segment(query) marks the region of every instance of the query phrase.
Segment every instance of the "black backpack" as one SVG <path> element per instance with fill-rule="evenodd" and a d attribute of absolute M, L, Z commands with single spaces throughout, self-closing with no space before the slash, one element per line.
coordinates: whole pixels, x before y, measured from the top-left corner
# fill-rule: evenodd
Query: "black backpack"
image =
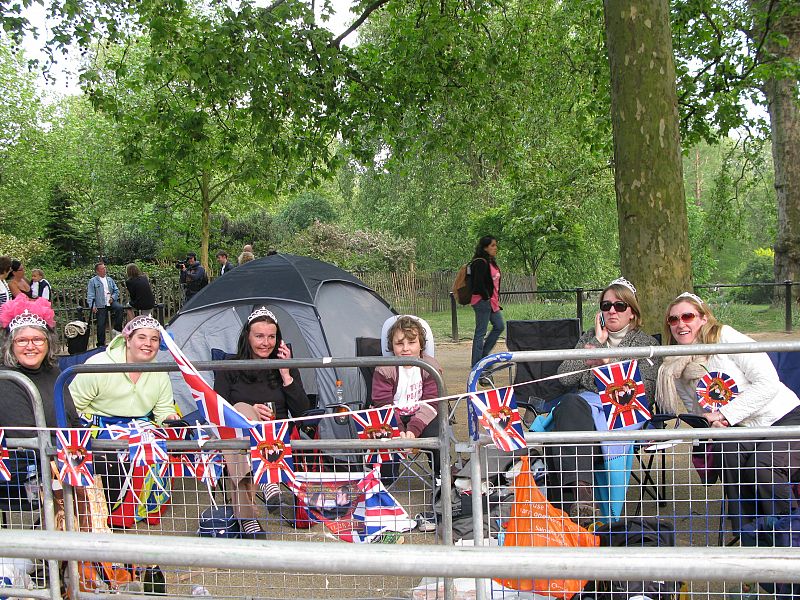
<path fill-rule="evenodd" d="M 673 525 L 668 521 L 650 517 L 623 518 L 613 523 L 600 526 L 594 532 L 600 539 L 601 546 L 614 547 L 668 547 L 675 546 L 675 533 Z M 675 581 L 619 581 L 615 580 L 598 584 L 597 598 L 608 600 L 628 600 L 635 596 L 643 596 L 652 600 L 677 600 L 682 583 Z"/>

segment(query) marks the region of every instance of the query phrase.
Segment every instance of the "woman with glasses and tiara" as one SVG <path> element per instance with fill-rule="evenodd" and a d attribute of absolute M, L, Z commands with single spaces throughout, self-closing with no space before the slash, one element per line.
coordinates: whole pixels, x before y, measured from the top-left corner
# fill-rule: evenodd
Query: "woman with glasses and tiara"
<path fill-rule="evenodd" d="M 552 447 L 545 452 L 548 471 L 548 496 L 581 525 L 586 527 L 602 518 L 619 516 L 624 502 L 632 461 L 632 453 L 625 443 Z M 610 359 L 565 360 L 558 368 L 561 384 L 574 390 L 560 397 L 556 406 L 546 418 L 540 420 L 538 427 L 551 431 L 607 431 L 608 425 L 592 368 L 615 361 Z M 634 285 L 623 277 L 610 282 L 600 296 L 599 312 L 595 316 L 595 325 L 579 338 L 576 349 L 656 346 L 658 342 L 651 336 L 641 331 L 641 313 Z M 652 405 L 655 394 L 655 385 L 659 362 L 653 358 L 637 362 L 648 401 Z"/>
<path fill-rule="evenodd" d="M 772 362 L 765 352 L 667 357 L 658 374 L 659 405 L 666 412 L 680 413 L 686 410 L 703 415 L 711 427 L 756 427 L 800 425 L 800 398 L 780 381 Z M 728 503 L 728 516 L 733 522 L 735 531 L 739 531 L 743 521 L 758 515 L 785 515 L 798 506 L 789 483 L 800 481 L 800 441 L 766 440 L 741 442 L 733 441 L 721 443 L 724 490 Z M 747 343 L 755 341 L 729 326 L 718 323 L 707 303 L 695 294 L 684 292 L 669 303 L 664 320 L 664 337 L 667 344 L 700 344 Z M 713 410 L 706 412 L 699 404 L 698 397 Z"/>

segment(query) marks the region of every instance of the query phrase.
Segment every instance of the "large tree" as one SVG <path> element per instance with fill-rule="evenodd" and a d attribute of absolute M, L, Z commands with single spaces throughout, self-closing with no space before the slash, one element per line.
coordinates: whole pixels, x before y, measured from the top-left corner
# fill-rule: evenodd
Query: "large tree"
<path fill-rule="evenodd" d="M 688 224 L 683 184 L 678 111 L 668 0 L 605 0 L 605 18 L 612 87 L 612 116 L 614 136 L 614 159 L 619 228 L 621 267 L 624 275 L 635 282 L 643 301 L 643 319 L 647 329 L 658 329 L 665 305 L 678 294 L 691 287 L 691 261 L 688 237 Z"/>
<path fill-rule="evenodd" d="M 800 275 L 800 95 L 797 88 L 800 83 L 800 5 L 796 2 L 751 0 L 756 34 L 764 36 L 765 43 L 760 50 L 762 63 L 771 64 L 762 86 L 769 113 L 772 136 L 772 147 L 778 215 L 778 230 L 775 245 L 775 281 L 796 280 Z"/>

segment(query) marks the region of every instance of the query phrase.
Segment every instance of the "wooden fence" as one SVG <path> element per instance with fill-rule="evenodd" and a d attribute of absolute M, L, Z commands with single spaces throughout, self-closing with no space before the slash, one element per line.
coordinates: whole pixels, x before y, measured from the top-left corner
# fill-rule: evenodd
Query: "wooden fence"
<path fill-rule="evenodd" d="M 413 314 L 450 311 L 450 292 L 456 273 L 452 271 L 423 272 L 412 270 L 407 272 L 359 272 L 353 273 L 386 300 L 397 312 Z M 59 339 L 63 344 L 63 329 L 65 324 L 76 319 L 88 321 L 89 313 L 86 304 L 86 284 L 82 283 L 69 287 L 55 289 L 53 293 L 53 306 L 56 313 Z M 155 315 L 165 324 L 179 311 L 183 302 L 183 292 L 176 275 L 175 279 L 167 278 L 151 281 L 159 309 Z M 503 272 L 502 288 L 504 292 L 527 291 L 531 289 L 531 280 L 529 276 Z M 526 303 L 534 300 L 534 294 L 522 293 L 504 297 L 504 304 Z M 118 278 L 121 304 L 128 305 L 128 294 L 123 282 L 125 278 Z M 566 294 L 564 298 L 572 298 L 572 294 Z M 93 331 L 92 342 L 96 338 Z"/>

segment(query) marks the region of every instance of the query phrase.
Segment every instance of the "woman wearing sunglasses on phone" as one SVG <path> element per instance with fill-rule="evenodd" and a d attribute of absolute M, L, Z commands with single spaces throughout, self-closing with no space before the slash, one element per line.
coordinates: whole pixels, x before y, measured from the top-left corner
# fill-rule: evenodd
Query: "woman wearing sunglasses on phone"
<path fill-rule="evenodd" d="M 281 368 L 249 371 L 218 370 L 214 372 L 214 390 L 248 419 L 255 421 L 265 421 L 300 416 L 310 408 L 310 401 L 304 390 L 299 373 L 296 369 Z M 239 336 L 236 355 L 228 358 L 235 360 L 272 359 L 291 359 L 291 351 L 283 340 L 276 316 L 263 305 L 251 313 Z M 261 514 L 255 502 L 257 488 L 252 477 L 249 457 L 234 451 L 223 451 L 229 474 L 232 481 L 232 503 L 235 515 L 239 520 L 243 537 L 259 538 L 264 535 L 259 521 Z M 263 489 L 269 511 L 274 512 L 285 507 L 291 508 L 295 502 L 289 492 L 282 492 L 276 484 L 269 484 Z"/>
<path fill-rule="evenodd" d="M 603 516 L 618 515 L 624 501 L 630 469 L 630 454 L 620 445 L 580 445 L 557 447 L 547 454 L 548 472 L 558 477 L 559 481 L 548 480 L 548 493 L 552 488 L 551 501 L 560 502 L 561 508 L 580 524 L 586 526 L 596 521 Z M 632 283 L 622 277 L 610 282 L 600 296 L 600 310 L 595 316 L 595 326 L 582 335 L 575 346 L 579 349 L 654 346 L 659 344 L 654 338 L 640 330 L 641 314 L 635 288 Z M 565 360 L 559 367 L 560 382 L 573 391 L 562 396 L 548 418 L 550 431 L 607 431 L 606 421 L 592 368 L 611 362 L 611 359 Z M 652 405 L 659 362 L 654 360 L 639 360 L 639 370 L 648 400 Z M 605 492 L 597 493 L 596 480 L 603 481 Z M 611 461 L 625 461 L 621 467 Z"/>
<path fill-rule="evenodd" d="M 667 357 L 658 375 L 659 404 L 665 412 L 681 412 L 686 408 L 705 417 L 711 427 L 760 427 L 784 425 L 800 426 L 800 398 L 780 381 L 772 362 L 766 353 L 741 353 L 725 355 Z M 725 494 L 731 505 L 730 518 L 738 517 L 735 512 L 750 516 L 788 514 L 793 503 L 790 481 L 800 481 L 800 442 L 776 440 L 757 442 L 725 442 L 721 444 Z M 664 335 L 667 344 L 705 344 L 754 342 L 751 338 L 717 321 L 708 305 L 695 294 L 684 292 L 671 302 L 665 314 Z M 726 374 L 719 380 L 727 382 L 726 389 L 732 391 L 734 384 L 738 393 L 714 410 L 706 411 L 697 403 L 697 383 L 711 371 Z M 725 389 L 718 395 L 723 401 L 729 395 Z M 733 503 L 740 502 L 741 512 Z"/>

